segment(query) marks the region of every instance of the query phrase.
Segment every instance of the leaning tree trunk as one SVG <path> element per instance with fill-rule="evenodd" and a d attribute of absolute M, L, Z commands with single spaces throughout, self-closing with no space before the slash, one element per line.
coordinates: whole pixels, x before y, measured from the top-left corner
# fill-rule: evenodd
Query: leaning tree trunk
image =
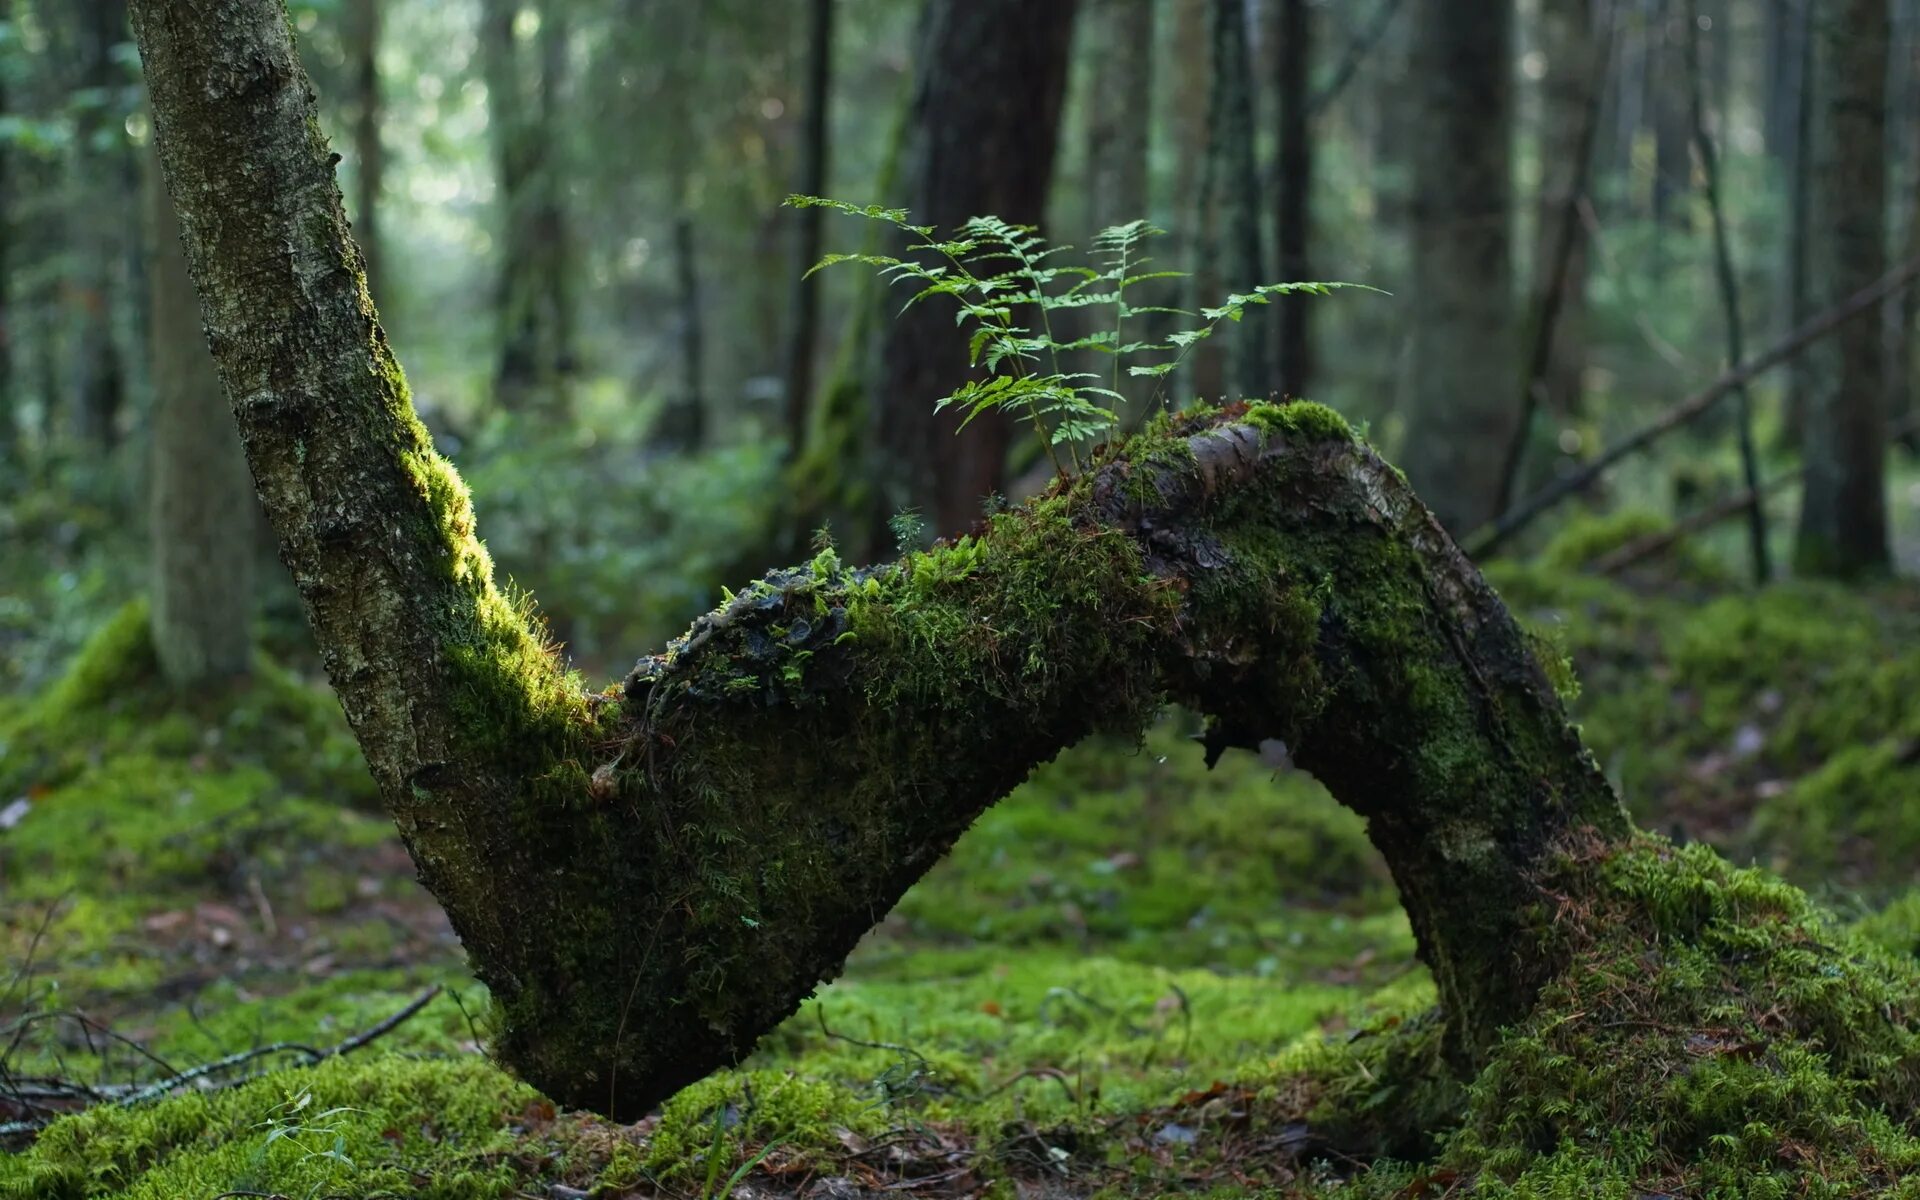
<path fill-rule="evenodd" d="M 424 882 L 446 908 L 496 1006 L 494 1053 L 554 1098 L 631 1118 L 700 1074 L 736 1059 L 840 965 L 857 940 L 980 814 L 1058 750 L 1096 731 L 1134 732 L 1170 697 L 1211 717 L 1210 752 L 1277 737 L 1368 823 L 1395 876 L 1449 1018 L 1449 1051 L 1462 1069 L 1481 1061 L 1498 1028 L 1521 1017 L 1554 964 L 1535 948 L 1542 898 L 1532 880 L 1571 833 L 1624 838 L 1628 823 L 1509 613 L 1397 474 L 1325 408 L 1256 406 L 1193 414 L 962 541 L 884 568 L 845 570 L 829 554 L 756 582 L 607 692 L 584 695 L 567 676 L 528 611 L 497 591 L 460 478 L 433 450 L 370 305 L 280 0 L 135 0 L 160 144 L 216 357 L 261 492 L 341 701 Z"/>

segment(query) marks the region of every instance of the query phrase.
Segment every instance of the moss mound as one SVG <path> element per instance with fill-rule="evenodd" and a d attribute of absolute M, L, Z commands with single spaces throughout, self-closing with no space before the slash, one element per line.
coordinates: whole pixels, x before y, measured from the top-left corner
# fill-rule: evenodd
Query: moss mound
<path fill-rule="evenodd" d="M 0 722 L 0 795 L 63 787 L 109 755 L 145 754 L 195 763 L 199 769 L 229 765 L 266 768 L 287 788 L 373 807 L 376 793 L 332 695 L 302 681 L 260 654 L 252 677 L 222 695 L 182 696 L 163 681 L 151 642 L 147 604 L 136 600 L 123 606 L 91 636 L 58 680 L 44 694 Z"/>
<path fill-rule="evenodd" d="M 1548 881 L 1543 950 L 1568 959 L 1528 1020 L 1505 1034 L 1485 1069 L 1463 1091 L 1451 1090 L 1432 1072 L 1432 1018 L 1393 1014 L 1356 1041 L 1302 1046 L 1281 1057 L 1266 1092 L 1274 1119 L 1303 1119 L 1341 1156 L 1419 1152 L 1420 1165 L 1380 1162 L 1334 1194 L 1379 1196 L 1672 1197 L 1920 1196 L 1920 975 L 1910 958 L 1886 953 L 1842 929 L 1794 888 L 1764 871 L 1732 868 L 1703 845 L 1681 849 L 1651 837 L 1629 846 L 1570 855 L 1559 877 Z"/>
<path fill-rule="evenodd" d="M 1567 648 L 1585 687 L 1572 708 L 1588 743 L 1639 821 L 1654 828 L 1709 842 L 1737 859 L 1758 859 L 1806 887 L 1838 884 L 1881 894 L 1907 883 L 1920 848 L 1920 594 L 1911 583 L 1862 588 L 1810 582 L 1780 584 L 1758 592 L 1721 594 L 1695 589 L 1640 593 L 1614 582 L 1545 567 L 1498 564 L 1488 572 L 1514 610 Z"/>

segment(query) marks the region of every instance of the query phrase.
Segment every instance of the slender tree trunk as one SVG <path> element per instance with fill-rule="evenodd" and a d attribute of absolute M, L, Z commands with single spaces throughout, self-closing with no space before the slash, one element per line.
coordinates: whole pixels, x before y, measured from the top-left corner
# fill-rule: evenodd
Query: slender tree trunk
<path fill-rule="evenodd" d="M 570 256 L 571 229 L 566 208 L 561 113 L 569 61 L 570 26 L 565 5 L 548 3 L 531 10 L 514 0 L 482 0 L 481 51 L 489 98 L 489 127 L 495 165 L 500 250 L 497 301 L 500 346 L 495 378 L 498 401 L 510 411 L 536 411 L 552 416 L 566 412 L 568 383 L 575 370 Z M 529 10 L 539 18 L 537 34 L 524 38 L 518 24 Z"/>
<path fill-rule="evenodd" d="M 1788 198 L 1788 221 L 1783 278 L 1785 328 L 1798 327 L 1816 310 L 1809 285 L 1809 256 L 1813 198 L 1814 148 L 1814 32 L 1811 0 L 1797 0 L 1790 43 L 1796 58 L 1792 135 L 1785 167 Z M 1787 413 L 1783 432 L 1787 441 L 1798 446 L 1804 437 L 1809 399 L 1816 385 L 1817 358 L 1799 355 L 1787 367 Z"/>
<path fill-rule="evenodd" d="M 1217 194 L 1219 222 L 1213 257 L 1221 287 L 1227 292 L 1244 292 L 1267 280 L 1258 203 L 1260 188 L 1254 148 L 1253 77 L 1245 0 L 1213 0 L 1211 15 L 1213 75 L 1210 124 L 1210 175 Z M 1271 341 L 1269 308 L 1250 307 L 1243 320 L 1219 333 L 1227 348 L 1226 381 L 1229 398 L 1262 398 L 1276 386 L 1268 357 Z M 1219 295 L 1203 298 L 1203 304 L 1217 304 Z"/>
<path fill-rule="evenodd" d="M 840 964 L 857 939 L 981 812 L 1064 745 L 1096 730 L 1137 730 L 1165 693 L 1210 715 L 1209 754 L 1275 737 L 1363 816 L 1395 876 L 1445 1009 L 1451 1062 L 1471 1071 L 1559 965 L 1544 936 L 1539 874 L 1574 841 L 1624 840 L 1629 824 L 1509 613 L 1395 473 L 1324 408 L 1259 406 L 1239 419 L 1201 413 L 1032 508 L 998 517 L 958 572 L 938 553 L 867 573 L 817 566 L 773 575 L 629 674 L 623 694 L 578 695 L 521 611 L 495 591 L 464 488 L 411 413 L 401 376 L 366 296 L 283 7 L 274 0 L 198 0 L 193 20 L 177 20 L 179 0 L 134 0 L 163 157 L 216 354 L 252 468 L 342 703 L 425 884 L 444 903 L 495 1003 L 493 1052 L 557 1099 L 633 1119 L 677 1087 L 742 1054 Z"/>
<path fill-rule="evenodd" d="M 673 250 L 681 387 L 656 438 L 663 447 L 680 450 L 698 450 L 706 440 L 707 400 L 704 389 L 705 366 L 703 310 L 698 265 L 695 222 L 684 198 L 673 226 Z"/>
<path fill-rule="evenodd" d="M 1594 0 L 1542 0 L 1540 20 L 1542 49 L 1546 57 L 1540 151 L 1542 174 L 1532 275 L 1536 309 L 1544 307 L 1545 290 L 1552 285 L 1558 251 L 1566 222 L 1580 223 L 1575 206 L 1591 169 L 1578 162 L 1583 152 L 1591 155 L 1588 125 L 1596 119 L 1594 87 L 1605 87 L 1605 76 L 1594 68 L 1603 44 L 1596 38 Z M 1542 398 L 1548 412 L 1563 421 L 1581 413 L 1586 344 L 1588 256 L 1585 237 L 1575 231 L 1572 251 L 1559 282 L 1560 292 Z"/>
<path fill-rule="evenodd" d="M 1888 0 L 1827 0 L 1816 11 L 1814 90 L 1817 130 L 1813 145 L 1813 216 L 1809 229 L 1809 283 L 1816 309 L 1836 303 L 1884 274 L 1887 254 L 1885 131 L 1889 19 Z M 1802 437 L 1808 471 L 1795 549 L 1795 567 L 1801 574 L 1849 577 L 1885 572 L 1890 565 L 1885 487 L 1884 355 L 1879 322 L 1854 322 L 1808 352 L 1816 373 Z"/>
<path fill-rule="evenodd" d="M 1798 122 L 1799 91 L 1801 87 L 1799 36 L 1800 8 L 1804 0 L 1766 0 L 1765 26 L 1763 118 L 1762 127 L 1767 151 L 1784 163 L 1792 153 Z"/>
<path fill-rule="evenodd" d="M 1277 75 L 1278 125 L 1276 220 L 1277 276 L 1284 281 L 1301 281 L 1314 278 L 1309 257 L 1314 179 L 1314 153 L 1310 104 L 1314 57 L 1312 12 L 1306 0 L 1280 0 L 1278 31 Z M 1313 308 L 1310 297 L 1281 298 L 1277 305 L 1278 390 L 1283 397 L 1299 397 L 1309 393 L 1313 369 L 1311 318 Z"/>
<path fill-rule="evenodd" d="M 351 139 L 355 191 L 353 209 L 355 239 L 367 263 L 367 276 L 377 298 L 385 281 L 381 227 L 379 219 L 385 171 L 385 154 L 381 133 L 384 109 L 379 63 L 381 39 L 380 0 L 351 0 L 348 27 L 354 110 Z"/>
<path fill-rule="evenodd" d="M 1655 237 L 1652 269 L 1656 276 L 1664 270 L 1670 257 L 1667 237 L 1672 234 L 1690 237 L 1692 225 L 1688 203 L 1693 190 L 1692 134 L 1688 111 L 1685 23 L 1679 0 L 1652 0 L 1648 112 L 1655 152 L 1650 211 Z"/>
<path fill-rule="evenodd" d="M 180 245 L 179 226 L 154 162 L 147 187 L 152 321 L 150 350 L 153 391 L 151 493 L 151 628 L 162 675 L 177 689 L 197 692 L 216 688 L 248 673 L 251 665 L 255 502 L 252 483 L 201 326 L 199 305 Z"/>
<path fill-rule="evenodd" d="M 819 283 L 808 273 L 821 256 L 823 209 L 801 207 L 790 214 L 794 235 L 793 278 L 785 374 L 787 454 L 790 461 L 799 455 L 806 439 L 819 333 Z M 830 146 L 829 137 L 835 0 L 809 0 L 806 105 L 798 192 L 809 196 L 826 194 Z"/>
<path fill-rule="evenodd" d="M 1056 0 L 1038 6 L 1019 0 L 928 0 L 908 148 L 909 207 L 916 222 L 947 230 L 973 216 L 992 213 L 1014 223 L 1038 225 L 1042 219 L 1055 153 L 1076 3 Z M 979 519 L 981 499 L 1003 489 L 1013 424 L 998 413 L 982 417 L 957 436 L 958 415 L 932 413 L 933 403 L 968 378 L 965 344 L 953 337 L 952 311 L 930 302 L 908 311 L 888 331 L 875 407 L 879 478 L 872 528 L 884 532 L 886 518 L 903 507 L 917 508 L 935 535 L 962 533 Z"/>
<path fill-rule="evenodd" d="M 1413 184 L 1410 208 L 1413 269 L 1412 382 L 1403 464 L 1447 528 L 1459 533 L 1495 516 L 1501 473 L 1493 467 L 1512 438 L 1519 414 L 1514 385 L 1518 372 L 1511 288 L 1512 4 L 1507 0 L 1414 0 L 1416 17 L 1414 77 L 1421 92 L 1411 118 Z"/>
<path fill-rule="evenodd" d="M 1729 370 L 1746 360 L 1744 325 L 1737 274 L 1722 196 L 1718 150 L 1709 128 L 1703 62 L 1704 26 L 1710 30 L 1712 23 L 1699 20 L 1699 0 L 1688 0 L 1689 27 L 1687 33 L 1691 120 L 1711 222 L 1716 280 L 1721 297 Z M 1763 499 L 1753 428 L 1752 402 L 1748 388 L 1743 383 L 1735 389 L 1737 443 L 1740 454 L 1745 490 L 1754 498 L 1748 512 L 1749 554 L 1754 584 L 1761 587 L 1771 580 L 1771 568 Z"/>
<path fill-rule="evenodd" d="M 117 446 L 126 395 L 126 369 L 115 319 L 123 304 L 127 214 L 138 211 L 136 196 L 127 186 L 124 142 L 117 125 L 117 109 L 128 82 L 124 68 L 113 60 L 113 47 L 126 41 L 127 11 L 125 0 L 81 0 L 76 14 L 82 57 L 80 84 L 91 93 L 76 124 L 74 156 L 81 199 L 72 209 L 71 242 L 78 250 L 81 307 L 74 349 L 77 392 L 73 427 L 83 444 L 104 452 Z"/>
<path fill-rule="evenodd" d="M 1177 306 L 1192 310 L 1196 304 L 1213 304 L 1222 293 L 1214 258 L 1217 222 L 1210 106 L 1214 78 L 1210 42 L 1210 0 L 1173 0 L 1172 56 L 1174 61 L 1175 195 L 1181 225 L 1177 244 L 1192 275 Z M 1223 348 L 1211 338 L 1194 346 L 1166 398 L 1175 408 L 1197 397 L 1217 399 L 1225 393 Z"/>
<path fill-rule="evenodd" d="M 1155 0 L 1092 0 L 1080 23 L 1093 63 L 1093 85 L 1087 115 L 1084 245 L 1102 229 L 1149 217 L 1149 155 L 1154 93 Z M 1087 355 L 1081 369 L 1109 380 L 1114 362 L 1110 356 L 1094 352 Z M 1110 380 L 1123 395 L 1136 399 L 1150 393 L 1144 382 L 1123 376 Z M 1177 293 L 1162 293 L 1151 303 L 1178 304 Z"/>
<path fill-rule="evenodd" d="M 13 302 L 15 217 L 14 198 L 18 183 L 10 145 L 0 140 L 0 494 L 19 487 L 23 476 L 22 436 L 19 412 L 20 394 L 15 376 L 14 346 L 16 318 Z M 11 116 L 15 96 L 5 77 L 0 75 L 0 117 Z M 0 0 L 0 23 L 10 28 L 14 19 L 12 0 Z"/>
<path fill-rule="evenodd" d="M 1920 5 L 1904 0 L 1904 40 L 1895 40 L 1906 62 L 1904 90 L 1899 96 L 1901 119 L 1889 123 L 1890 134 L 1895 141 L 1904 139 L 1905 177 L 1903 190 L 1895 196 L 1894 208 L 1900 215 L 1901 261 L 1920 257 Z M 1886 313 L 1887 417 L 1890 424 L 1906 424 L 1914 408 L 1916 387 L 1920 387 L 1920 285 L 1910 285 L 1889 302 Z M 1920 432 L 1910 432 L 1896 440 L 1912 451 L 1920 450 Z"/>

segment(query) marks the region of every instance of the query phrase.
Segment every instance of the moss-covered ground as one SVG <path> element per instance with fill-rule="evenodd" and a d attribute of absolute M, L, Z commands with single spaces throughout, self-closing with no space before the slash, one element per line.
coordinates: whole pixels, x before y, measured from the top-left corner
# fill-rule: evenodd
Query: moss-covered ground
<path fill-rule="evenodd" d="M 327 693 L 273 666 L 225 704 L 181 706 L 156 687 L 137 609 L 106 625 L 53 689 L 0 702 L 1 1123 L 31 1117 L 36 1080 L 88 1081 L 108 1094 L 276 1041 L 327 1049 L 443 985 L 422 1011 L 364 1048 L 308 1067 L 289 1049 L 134 1107 L 101 1102 L 0 1154 L 0 1197 L 531 1196 L 904 1195 L 1801 1196 L 1918 1195 L 1920 1076 L 1920 896 L 1902 896 L 1920 840 L 1918 594 L 1786 587 L 1749 597 L 1696 577 L 1638 590 L 1554 568 L 1504 569 L 1496 580 L 1525 619 L 1571 656 L 1585 687 L 1575 710 L 1642 823 L 1820 885 L 1834 919 L 1773 876 L 1659 839 L 1605 855 L 1570 846 L 1551 894 L 1581 897 L 1541 916 L 1543 947 L 1571 964 L 1479 1078 L 1463 1089 L 1437 1075 L 1430 989 L 1388 880 L 1358 821 L 1286 765 L 1231 754 L 1210 774 L 1176 713 L 1139 745 L 1089 744 L 1068 753 L 985 817 L 864 943 L 847 970 L 740 1068 L 711 1077 L 631 1127 L 554 1108 L 489 1064 L 475 1047 L 484 1000 L 372 797 Z"/>

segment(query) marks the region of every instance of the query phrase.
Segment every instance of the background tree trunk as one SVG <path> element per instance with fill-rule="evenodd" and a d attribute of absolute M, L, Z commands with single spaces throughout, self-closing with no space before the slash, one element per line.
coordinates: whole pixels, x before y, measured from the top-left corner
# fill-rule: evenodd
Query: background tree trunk
<path fill-rule="evenodd" d="M 202 331 L 199 305 L 180 245 L 179 226 L 155 161 L 146 187 L 149 228 L 151 306 L 150 351 L 153 392 L 150 544 L 152 556 L 150 613 L 154 648 L 166 681 L 182 691 L 207 691 L 246 675 L 251 666 L 255 512 L 257 503 L 226 400 Z"/>
<path fill-rule="evenodd" d="M 799 208 L 789 213 L 794 235 L 793 278 L 785 372 L 785 423 L 789 461 L 800 454 L 806 438 L 819 330 L 819 283 L 809 272 L 821 255 L 822 208 Z M 809 0 L 805 112 L 798 192 L 809 196 L 826 194 L 830 147 L 828 114 L 831 98 L 835 0 Z"/>
<path fill-rule="evenodd" d="M 511 411 L 565 412 L 567 384 L 575 369 L 569 227 L 564 191 L 562 104 L 566 83 L 570 29 L 564 5 L 525 6 L 512 0 L 483 0 L 481 50 L 488 90 L 490 131 L 495 157 L 497 207 L 501 232 L 497 302 L 501 333 L 495 387 L 501 405 Z M 526 37 L 519 25 L 530 16 L 537 19 L 537 31 Z"/>
<path fill-rule="evenodd" d="M 1808 229 L 1809 283 L 1815 311 L 1836 304 L 1880 278 L 1887 266 L 1885 127 L 1889 21 L 1888 0 L 1827 0 L 1816 11 L 1814 90 L 1816 133 L 1813 142 L 1812 219 Z M 1890 566 L 1885 488 L 1884 358 L 1881 325 L 1874 320 L 1850 323 L 1808 351 L 1816 388 L 1808 397 L 1802 441 L 1808 469 L 1795 547 L 1795 569 L 1803 574 L 1849 577 L 1885 572 Z"/>
<path fill-rule="evenodd" d="M 80 326 L 74 345 L 75 406 L 72 427 L 83 443 L 96 450 L 110 450 L 117 446 L 127 390 L 127 374 L 116 319 L 123 309 L 127 244 L 128 214 L 139 211 L 124 136 L 118 125 L 118 110 L 129 81 L 125 69 L 114 61 L 113 48 L 127 40 L 126 0 L 78 0 L 73 14 L 81 55 L 80 83 L 84 93 L 75 130 L 74 162 L 80 202 L 72 208 L 73 244 L 79 248 Z"/>
<path fill-rule="evenodd" d="M 1093 63 L 1093 82 L 1086 125 L 1086 211 L 1082 221 L 1084 245 L 1089 245 L 1099 230 L 1150 217 L 1149 156 L 1155 93 L 1155 0 L 1092 0 L 1080 23 Z M 1114 364 L 1111 356 L 1091 351 L 1079 368 L 1107 379 Z M 1144 381 L 1120 375 L 1115 389 L 1132 399 L 1151 394 Z M 1161 294 L 1163 303 L 1177 303 L 1177 296 Z"/>
<path fill-rule="evenodd" d="M 385 156 L 381 134 L 384 107 L 378 58 L 381 41 L 380 0 L 352 0 L 347 20 L 352 96 L 354 106 L 351 133 L 355 195 L 352 210 L 355 237 L 366 263 L 369 283 L 378 298 L 384 274 L 379 215 L 385 172 Z"/>
<path fill-rule="evenodd" d="M 831 558 L 770 576 L 628 675 L 624 698 L 578 695 L 522 610 L 496 592 L 464 488 L 412 414 L 401 375 L 369 304 L 282 6 L 275 0 L 202 0 L 198 21 L 177 21 L 169 0 L 134 0 L 163 158 L 216 355 L 255 477 L 350 723 L 425 883 L 443 903 L 494 1000 L 495 1054 L 559 1100 L 633 1119 L 680 1085 L 739 1056 L 838 967 L 859 937 L 980 813 L 1063 746 L 1096 730 L 1136 731 L 1166 693 L 1210 715 L 1209 753 L 1275 737 L 1362 815 L 1394 874 L 1447 1014 L 1451 1059 L 1469 1071 L 1557 966 L 1541 946 L 1539 871 L 1574 838 L 1624 839 L 1630 826 L 1511 616 L 1404 483 L 1333 414 L 1310 404 L 1195 415 L 1031 508 L 997 517 L 982 540 L 871 572 L 842 571 Z"/>
<path fill-rule="evenodd" d="M 0 141 L 0 495 L 21 485 L 24 473 L 23 436 L 20 417 L 20 390 L 16 387 L 14 349 L 17 319 L 14 304 L 14 255 L 16 171 L 10 146 Z M 10 116 L 15 96 L 6 79 L 0 76 L 0 117 Z M 0 23 L 10 27 L 14 19 L 12 0 L 0 0 Z"/>
<path fill-rule="evenodd" d="M 1279 0 L 1277 71 L 1278 132 L 1276 198 L 1277 279 L 1284 281 L 1302 281 L 1314 278 L 1309 257 L 1314 179 L 1311 104 L 1314 55 L 1312 11 L 1305 0 Z M 1309 395 L 1313 368 L 1311 323 L 1312 297 L 1282 297 L 1277 302 L 1277 387 L 1283 398 Z"/>
<path fill-rule="evenodd" d="M 1040 223 L 1052 174 L 1076 4 L 1071 0 L 1035 5 L 1018 0 L 927 0 L 909 135 L 907 205 L 915 222 L 947 230 L 973 216 L 993 214 L 1020 225 Z M 886 544 L 886 519 L 901 508 L 917 507 L 936 536 L 963 532 L 979 520 L 982 497 L 1003 490 L 1013 424 L 999 413 L 981 417 L 956 437 L 957 414 L 933 414 L 933 403 L 967 378 L 966 345 L 953 336 L 952 309 L 928 302 L 896 319 L 886 334 L 879 387 L 875 388 L 877 505 L 871 519 L 876 544 Z"/>
<path fill-rule="evenodd" d="M 1580 221 L 1572 206 L 1585 174 L 1579 161 L 1587 140 L 1586 127 L 1594 118 L 1593 87 L 1605 85 L 1604 74 L 1596 76 L 1595 65 L 1601 46 L 1596 34 L 1593 0 L 1542 0 L 1540 19 L 1541 48 L 1546 60 L 1542 88 L 1540 151 L 1543 173 L 1537 201 L 1537 229 L 1533 257 L 1532 288 L 1537 312 L 1544 307 L 1545 290 L 1552 286 L 1556 254 L 1566 220 Z M 1562 421 L 1580 414 L 1586 356 L 1585 336 L 1588 259 L 1585 235 L 1575 232 L 1573 252 L 1564 272 L 1545 380 L 1544 407 L 1551 416 Z"/>
<path fill-rule="evenodd" d="M 1248 41 L 1248 21 L 1245 0 L 1213 0 L 1211 18 L 1213 75 L 1209 127 L 1211 165 L 1208 173 L 1217 199 L 1218 227 L 1212 255 L 1220 291 L 1199 298 L 1202 305 L 1218 304 L 1227 292 L 1245 292 L 1267 280 L 1258 202 L 1260 185 L 1256 163 L 1252 61 Z M 1269 360 L 1271 308 L 1249 307 L 1242 321 L 1223 325 L 1216 336 L 1226 344 L 1226 386 L 1229 399 L 1264 398 L 1276 385 Z"/>
<path fill-rule="evenodd" d="M 1402 465 L 1444 524 L 1457 533 L 1494 517 L 1500 483 L 1497 465 L 1518 421 L 1515 381 L 1518 375 L 1511 284 L 1512 5 L 1509 0 L 1414 0 L 1414 76 L 1422 93 L 1409 116 L 1413 178 L 1410 201 L 1412 337 L 1412 382 Z"/>

